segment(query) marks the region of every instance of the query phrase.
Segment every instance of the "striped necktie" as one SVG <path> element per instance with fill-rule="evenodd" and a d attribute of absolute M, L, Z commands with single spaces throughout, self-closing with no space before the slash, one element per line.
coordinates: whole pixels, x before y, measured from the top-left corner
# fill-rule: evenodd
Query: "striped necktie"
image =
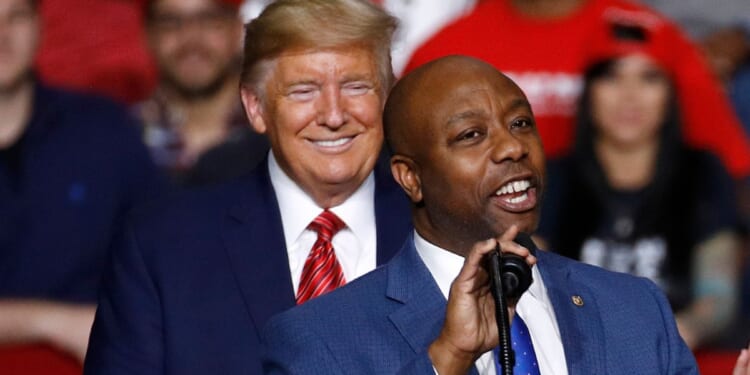
<path fill-rule="evenodd" d="M 297 304 L 301 304 L 313 298 L 328 292 L 340 286 L 345 284 L 344 274 L 335 254 L 332 243 L 333 236 L 340 230 L 345 227 L 345 223 L 331 211 L 325 210 L 311 222 L 308 228 L 317 232 L 318 236 L 306 260 L 301 277 L 296 299 Z"/>

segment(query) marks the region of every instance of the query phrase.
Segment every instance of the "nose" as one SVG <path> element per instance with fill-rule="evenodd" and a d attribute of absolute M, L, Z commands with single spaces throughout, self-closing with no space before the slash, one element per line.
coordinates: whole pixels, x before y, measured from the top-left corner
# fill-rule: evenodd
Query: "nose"
<path fill-rule="evenodd" d="M 347 115 L 338 88 L 326 87 L 323 90 L 318 107 L 318 124 L 332 128 L 337 128 L 345 124 L 347 120 Z"/>
<path fill-rule="evenodd" d="M 528 148 L 524 142 L 506 128 L 503 128 L 490 133 L 490 140 L 492 143 L 491 157 L 493 162 L 497 163 L 501 163 L 505 161 L 518 161 L 525 157 L 528 153 Z"/>

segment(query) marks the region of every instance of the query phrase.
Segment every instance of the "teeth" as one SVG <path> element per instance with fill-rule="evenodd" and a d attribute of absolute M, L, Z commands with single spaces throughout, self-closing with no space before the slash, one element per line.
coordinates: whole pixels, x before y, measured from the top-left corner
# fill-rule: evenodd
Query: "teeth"
<path fill-rule="evenodd" d="M 500 188 L 496 193 L 496 195 L 500 195 L 516 193 L 522 192 L 527 190 L 531 186 L 529 180 L 520 180 L 514 181 L 508 183 Z M 523 196 L 515 198 L 513 199 L 519 199 L 526 196 L 525 193 Z"/>
<path fill-rule="evenodd" d="M 516 204 L 526 200 L 528 198 L 528 194 L 527 193 L 523 193 L 523 194 L 517 197 L 515 197 L 507 199 L 508 202 Z"/>
<path fill-rule="evenodd" d="M 324 140 L 314 141 L 315 144 L 322 147 L 335 147 L 340 146 L 348 142 L 353 138 L 351 137 L 344 137 L 346 138 L 341 138 L 334 140 Z"/>

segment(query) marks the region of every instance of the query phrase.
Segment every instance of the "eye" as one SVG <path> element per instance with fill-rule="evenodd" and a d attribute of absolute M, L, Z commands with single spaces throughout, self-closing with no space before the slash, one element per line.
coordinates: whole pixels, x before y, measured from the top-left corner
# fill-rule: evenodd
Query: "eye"
<path fill-rule="evenodd" d="M 528 118 L 518 118 L 513 121 L 511 125 L 512 130 L 513 129 L 520 129 L 531 128 L 534 126 L 534 122 L 532 119 Z"/>
<path fill-rule="evenodd" d="M 477 129 L 469 129 L 462 132 L 456 137 L 456 141 L 473 141 L 481 138 L 484 134 L 483 132 Z"/>
<path fill-rule="evenodd" d="M 373 86 L 365 82 L 350 82 L 343 85 L 342 89 L 343 93 L 350 96 L 356 96 L 363 95 L 370 91 Z"/>
<path fill-rule="evenodd" d="M 315 96 L 317 92 L 317 88 L 311 85 L 295 85 L 287 92 L 287 97 L 293 101 L 298 101 L 303 102 L 312 100 Z"/>

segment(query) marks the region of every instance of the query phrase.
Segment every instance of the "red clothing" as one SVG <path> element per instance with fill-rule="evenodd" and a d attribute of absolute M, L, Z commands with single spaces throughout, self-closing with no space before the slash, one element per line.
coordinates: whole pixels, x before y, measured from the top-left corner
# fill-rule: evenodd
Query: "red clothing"
<path fill-rule="evenodd" d="M 132 103 L 146 98 L 151 92 L 156 82 L 157 74 L 145 45 L 142 29 L 140 4 L 131 0 L 57 0 L 40 2 L 40 9 L 43 23 L 41 45 L 37 57 L 36 69 L 45 82 L 60 86 L 104 94 L 124 102 Z"/>
<path fill-rule="evenodd" d="M 696 147 L 709 149 L 716 153 L 735 177 L 750 176 L 750 145 L 744 135 L 740 124 L 718 82 L 713 77 L 699 52 L 670 21 L 644 6 L 621 0 L 591 0 L 567 17 L 549 20 L 532 19 L 520 13 L 509 4 L 509 0 L 487 0 L 480 2 L 470 14 L 441 30 L 416 51 L 406 69 L 406 73 L 428 61 L 450 54 L 461 54 L 477 57 L 492 64 L 515 80 L 527 95 L 532 105 L 547 155 L 553 157 L 563 155 L 573 143 L 575 110 L 582 88 L 582 73 L 595 57 L 591 47 L 597 41 L 596 36 L 609 31 L 610 21 L 634 18 L 654 24 L 671 42 L 675 54 L 674 77 L 685 126 L 683 132 L 687 142 Z"/>

